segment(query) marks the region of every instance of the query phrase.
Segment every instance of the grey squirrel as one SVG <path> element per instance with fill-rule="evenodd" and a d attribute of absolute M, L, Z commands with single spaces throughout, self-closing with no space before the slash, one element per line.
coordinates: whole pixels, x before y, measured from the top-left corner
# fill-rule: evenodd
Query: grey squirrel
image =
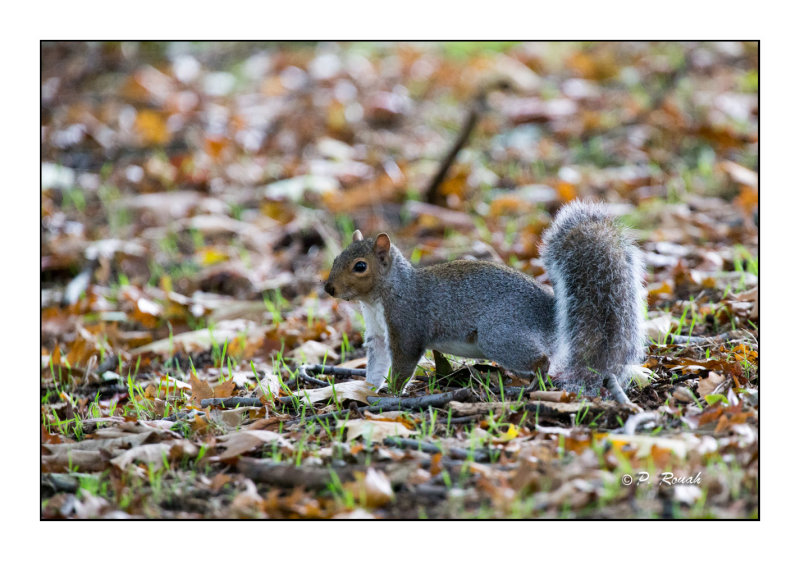
<path fill-rule="evenodd" d="M 367 239 L 357 230 L 350 245 L 335 260 L 324 288 L 333 297 L 360 302 L 366 326 L 367 362 L 367 381 L 380 388 L 388 377 L 389 390 L 399 394 L 427 348 L 467 358 L 489 359 L 514 372 L 530 376 L 545 356 L 549 358 L 549 376 L 562 388 L 594 395 L 604 385 L 619 402 L 630 403 L 624 390 L 643 358 L 643 266 L 639 250 L 624 230 L 615 223 L 601 205 L 576 201 L 562 207 L 543 237 L 542 256 L 553 290 L 513 268 L 491 262 L 459 260 L 416 269 L 391 242 L 386 233 Z"/>

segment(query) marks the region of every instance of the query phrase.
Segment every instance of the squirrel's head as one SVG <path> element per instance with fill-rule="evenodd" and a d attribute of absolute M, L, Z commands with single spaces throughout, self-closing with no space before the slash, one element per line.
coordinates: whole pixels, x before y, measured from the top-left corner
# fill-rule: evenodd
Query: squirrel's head
<path fill-rule="evenodd" d="M 356 230 L 353 235 L 353 241 L 334 261 L 327 281 L 324 286 L 326 292 L 332 296 L 346 300 L 360 300 L 369 299 L 379 280 L 389 269 L 391 262 L 391 242 L 387 234 L 381 233 L 375 238 L 364 239 L 360 231 Z"/>

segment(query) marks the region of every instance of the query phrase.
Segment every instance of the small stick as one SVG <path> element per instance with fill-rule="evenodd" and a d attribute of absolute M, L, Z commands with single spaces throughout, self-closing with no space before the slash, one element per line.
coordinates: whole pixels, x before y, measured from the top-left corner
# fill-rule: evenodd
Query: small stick
<path fill-rule="evenodd" d="M 385 411 L 399 409 L 420 409 L 430 407 L 440 407 L 452 401 L 464 401 L 473 397 L 473 391 L 469 388 L 461 388 L 461 389 L 439 394 L 435 394 L 412 398 L 394 398 L 372 397 L 366 398 L 371 405 L 379 405 L 383 407 Z"/>
<path fill-rule="evenodd" d="M 466 424 L 480 419 L 484 416 L 479 414 L 473 414 L 475 415 L 470 415 L 458 417 L 453 417 L 449 419 L 449 421 L 445 418 L 437 418 L 437 422 L 444 424 L 456 425 L 457 424 Z"/>
<path fill-rule="evenodd" d="M 465 460 L 471 456 L 474 462 L 485 462 L 490 461 L 490 454 L 488 450 L 477 449 L 472 451 L 461 448 L 451 448 L 445 451 L 435 444 L 406 438 L 392 437 L 386 437 L 383 442 L 386 444 L 408 449 L 416 449 L 429 454 L 447 453 L 455 459 Z"/>
<path fill-rule="evenodd" d="M 307 382 L 320 387 L 325 387 L 329 385 L 327 381 L 317 379 L 307 374 L 308 367 L 304 366 L 300 366 L 298 373 L 298 377 Z"/>
<path fill-rule="evenodd" d="M 651 385 L 663 385 L 668 383 L 673 384 L 692 379 L 697 378 L 703 377 L 704 378 L 708 376 L 708 372 L 695 372 L 672 378 L 662 379 L 653 381 Z"/>
<path fill-rule="evenodd" d="M 256 482 L 264 483 L 286 487 L 304 487 L 315 490 L 324 489 L 334 480 L 331 473 L 335 471 L 340 481 L 351 480 L 356 471 L 367 471 L 365 466 L 322 467 L 306 466 L 296 466 L 283 463 L 279 463 L 247 457 L 240 457 L 236 463 L 237 470 Z"/>
<path fill-rule="evenodd" d="M 366 369 L 357 369 L 324 365 L 320 364 L 316 364 L 314 365 L 307 365 L 301 368 L 305 368 L 305 372 L 309 374 L 331 374 L 335 377 L 366 377 Z"/>
<path fill-rule="evenodd" d="M 441 198 L 440 188 L 459 153 L 465 145 L 483 113 L 487 110 L 486 98 L 489 92 L 494 89 L 506 90 L 510 85 L 503 81 L 499 81 L 483 87 L 477 92 L 471 101 L 467 116 L 462 125 L 457 138 L 440 164 L 436 174 L 432 177 L 424 191 L 426 203 L 439 205 L 443 202 Z"/>
<path fill-rule="evenodd" d="M 234 408 L 238 406 L 263 407 L 264 405 L 258 398 L 238 397 L 231 397 L 227 398 L 210 398 L 201 400 L 200 404 L 203 408 L 211 406 L 220 406 L 224 408 Z"/>
<path fill-rule="evenodd" d="M 367 412 L 374 413 L 379 413 L 400 410 L 413 410 L 428 407 L 440 407 L 451 401 L 467 399 L 472 396 L 472 391 L 468 388 L 463 388 L 450 392 L 425 396 L 417 398 L 389 398 L 367 397 L 372 405 L 359 407 L 353 410 L 306 416 L 304 419 L 294 419 L 287 421 L 285 425 L 294 424 L 303 421 L 322 421 L 332 419 L 336 420 L 343 419 L 347 413 L 351 411 L 361 413 Z M 479 414 L 451 419 L 451 424 L 467 423 L 481 416 Z"/>

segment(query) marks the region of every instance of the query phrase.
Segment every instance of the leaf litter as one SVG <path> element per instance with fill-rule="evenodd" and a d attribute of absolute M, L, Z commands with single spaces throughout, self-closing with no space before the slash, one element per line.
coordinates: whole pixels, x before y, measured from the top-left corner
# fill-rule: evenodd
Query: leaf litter
<path fill-rule="evenodd" d="M 42 57 L 41 465 L 43 518 L 519 518 L 758 517 L 759 424 L 758 199 L 758 46 L 751 43 L 482 44 L 318 44 L 163 44 L 43 44 Z M 543 380 L 528 381 L 489 365 L 425 361 L 400 402 L 374 390 L 352 370 L 365 367 L 362 320 L 356 307 L 326 297 L 320 283 L 353 230 L 389 231 L 412 259 L 423 265 L 465 256 L 502 261 L 547 283 L 537 247 L 556 207 L 575 197 L 604 199 L 632 227 L 648 266 L 648 344 L 641 384 L 627 389 L 642 414 L 603 400 L 563 392 Z M 440 187 L 442 199 L 431 205 L 424 190 L 459 131 L 477 90 L 499 82 L 512 85 L 488 93 L 484 111 Z M 669 484 L 660 480 L 666 472 L 687 480 L 699 476 L 699 483 Z M 644 474 L 649 482 L 626 486 L 624 476 Z M 303 364 L 325 364 L 325 368 L 300 371 Z"/>

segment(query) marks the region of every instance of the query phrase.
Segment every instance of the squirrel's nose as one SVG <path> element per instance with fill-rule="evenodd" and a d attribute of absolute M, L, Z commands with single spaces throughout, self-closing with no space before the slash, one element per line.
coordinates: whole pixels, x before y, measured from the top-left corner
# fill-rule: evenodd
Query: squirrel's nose
<path fill-rule="evenodd" d="M 329 282 L 327 282 L 324 287 L 324 289 L 329 295 L 334 296 L 335 294 L 335 289 L 333 285 Z"/>

